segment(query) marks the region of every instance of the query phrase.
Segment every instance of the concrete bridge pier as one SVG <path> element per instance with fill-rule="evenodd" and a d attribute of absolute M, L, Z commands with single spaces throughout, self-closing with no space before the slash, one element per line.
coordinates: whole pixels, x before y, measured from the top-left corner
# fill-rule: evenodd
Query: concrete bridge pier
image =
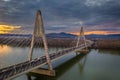
<path fill-rule="evenodd" d="M 42 68 L 38 68 L 38 69 L 33 70 L 30 72 L 39 74 L 44 75 L 51 76 L 55 76 L 56 74 L 55 75 L 55 70 L 51 70 Z"/>

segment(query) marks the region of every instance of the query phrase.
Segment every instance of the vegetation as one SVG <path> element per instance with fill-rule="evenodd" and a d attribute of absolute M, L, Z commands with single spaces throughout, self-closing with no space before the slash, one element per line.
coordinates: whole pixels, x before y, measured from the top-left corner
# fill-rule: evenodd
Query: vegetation
<path fill-rule="evenodd" d="M 117 40 L 113 40 L 115 39 L 110 40 L 106 39 L 108 40 L 104 39 L 102 40 L 95 40 L 95 42 L 93 46 L 91 47 L 93 48 L 106 49 L 118 49 L 119 51 L 120 47 L 120 40 L 119 39 Z"/>
<path fill-rule="evenodd" d="M 93 46 L 89 48 L 93 48 L 106 49 L 120 49 L 120 40 L 119 39 L 113 40 L 115 39 L 96 39 L 98 40 L 93 40 L 94 42 Z M 71 38 L 49 38 L 47 39 L 48 43 L 48 46 L 51 47 L 68 47 L 75 46 L 76 45 L 76 41 L 78 41 Z M 0 44 L 5 44 L 15 46 L 21 47 L 30 46 L 31 40 L 30 38 L 6 38 L 2 37 L 1 39 L 0 37 Z M 34 46 L 37 47 L 43 46 L 43 43 L 41 38 L 37 38 L 36 37 Z"/>

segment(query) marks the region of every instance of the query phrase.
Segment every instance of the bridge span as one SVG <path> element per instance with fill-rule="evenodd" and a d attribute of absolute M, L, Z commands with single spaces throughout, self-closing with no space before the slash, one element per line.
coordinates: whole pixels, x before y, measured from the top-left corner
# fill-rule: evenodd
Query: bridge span
<path fill-rule="evenodd" d="M 0 70 L 0 80 L 10 79 L 20 75 L 31 71 L 42 66 L 43 64 L 44 66 L 47 62 L 45 61 L 47 61 L 45 56 L 44 56 L 37 58 L 30 61 L 23 62 L 18 64 L 7 67 Z M 64 50 L 60 51 L 59 52 L 50 54 L 50 59 L 53 61 L 67 54 L 69 54 L 69 52 L 74 51 L 78 49 L 84 49 L 85 48 L 84 44 L 77 47 L 74 47 L 68 48 Z M 91 43 L 92 44 L 87 44 L 87 46 L 91 46 L 93 44 Z"/>
<path fill-rule="evenodd" d="M 84 35 L 83 26 L 80 31 L 80 35 L 78 37 L 77 41 L 76 46 L 75 46 L 68 48 L 65 49 L 54 53 L 49 54 L 48 51 L 47 41 L 45 36 L 43 24 L 40 9 L 37 13 L 35 25 L 34 30 L 32 37 L 31 43 L 29 56 L 27 61 L 23 62 L 13 65 L 7 67 L 2 69 L 0 69 L 0 80 L 8 80 L 16 77 L 25 73 L 30 72 L 41 67 L 42 66 L 46 64 L 48 65 L 48 70 L 54 72 L 50 74 L 52 74 L 55 75 L 54 70 L 53 70 L 51 62 L 56 60 L 57 59 L 58 59 L 67 54 L 69 54 L 69 52 L 74 51 L 85 49 L 87 50 L 88 48 L 86 47 L 90 47 L 93 43 L 92 41 L 88 40 L 86 40 Z M 45 56 L 42 56 L 38 58 L 32 59 L 34 45 L 34 41 L 35 37 L 42 37 L 43 42 L 44 44 L 45 52 Z M 83 37 L 83 42 L 84 42 L 83 44 L 79 44 L 80 40 L 80 37 Z"/>

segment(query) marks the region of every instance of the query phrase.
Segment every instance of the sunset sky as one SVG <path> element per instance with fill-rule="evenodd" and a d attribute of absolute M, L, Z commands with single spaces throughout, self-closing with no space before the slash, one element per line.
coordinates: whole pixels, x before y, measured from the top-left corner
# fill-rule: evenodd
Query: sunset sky
<path fill-rule="evenodd" d="M 32 33 L 33 28 L 36 14 L 36 12 L 39 8 L 41 11 L 43 16 L 44 26 L 47 34 L 48 33 L 52 33 L 65 32 L 74 34 L 78 34 L 79 31 L 81 26 L 83 26 L 85 30 L 85 34 L 120 34 L 120 0 L 0 0 L 0 34 L 3 33 L 11 33 L 19 30 L 19 32 L 24 33 Z"/>

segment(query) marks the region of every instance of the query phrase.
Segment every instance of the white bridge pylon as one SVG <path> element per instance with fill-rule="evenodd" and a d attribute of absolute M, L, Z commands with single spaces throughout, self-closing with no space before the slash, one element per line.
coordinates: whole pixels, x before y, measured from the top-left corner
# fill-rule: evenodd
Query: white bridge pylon
<path fill-rule="evenodd" d="M 45 55 L 46 57 L 49 70 L 52 70 L 53 69 L 52 66 L 49 54 L 48 49 L 47 41 L 46 38 L 44 28 L 42 17 L 41 11 L 39 10 L 38 9 L 36 16 L 35 24 L 33 33 L 30 47 L 30 52 L 29 53 L 28 60 L 31 61 L 32 60 L 33 50 L 35 41 L 35 37 L 41 37 L 43 42 L 45 51 Z"/>
<path fill-rule="evenodd" d="M 81 39 L 83 39 L 83 44 L 84 44 L 86 51 L 88 48 L 87 49 L 86 39 L 84 34 L 84 30 L 82 26 L 81 28 L 78 36 L 78 38 L 77 42 L 76 47 L 78 47 Z"/>

